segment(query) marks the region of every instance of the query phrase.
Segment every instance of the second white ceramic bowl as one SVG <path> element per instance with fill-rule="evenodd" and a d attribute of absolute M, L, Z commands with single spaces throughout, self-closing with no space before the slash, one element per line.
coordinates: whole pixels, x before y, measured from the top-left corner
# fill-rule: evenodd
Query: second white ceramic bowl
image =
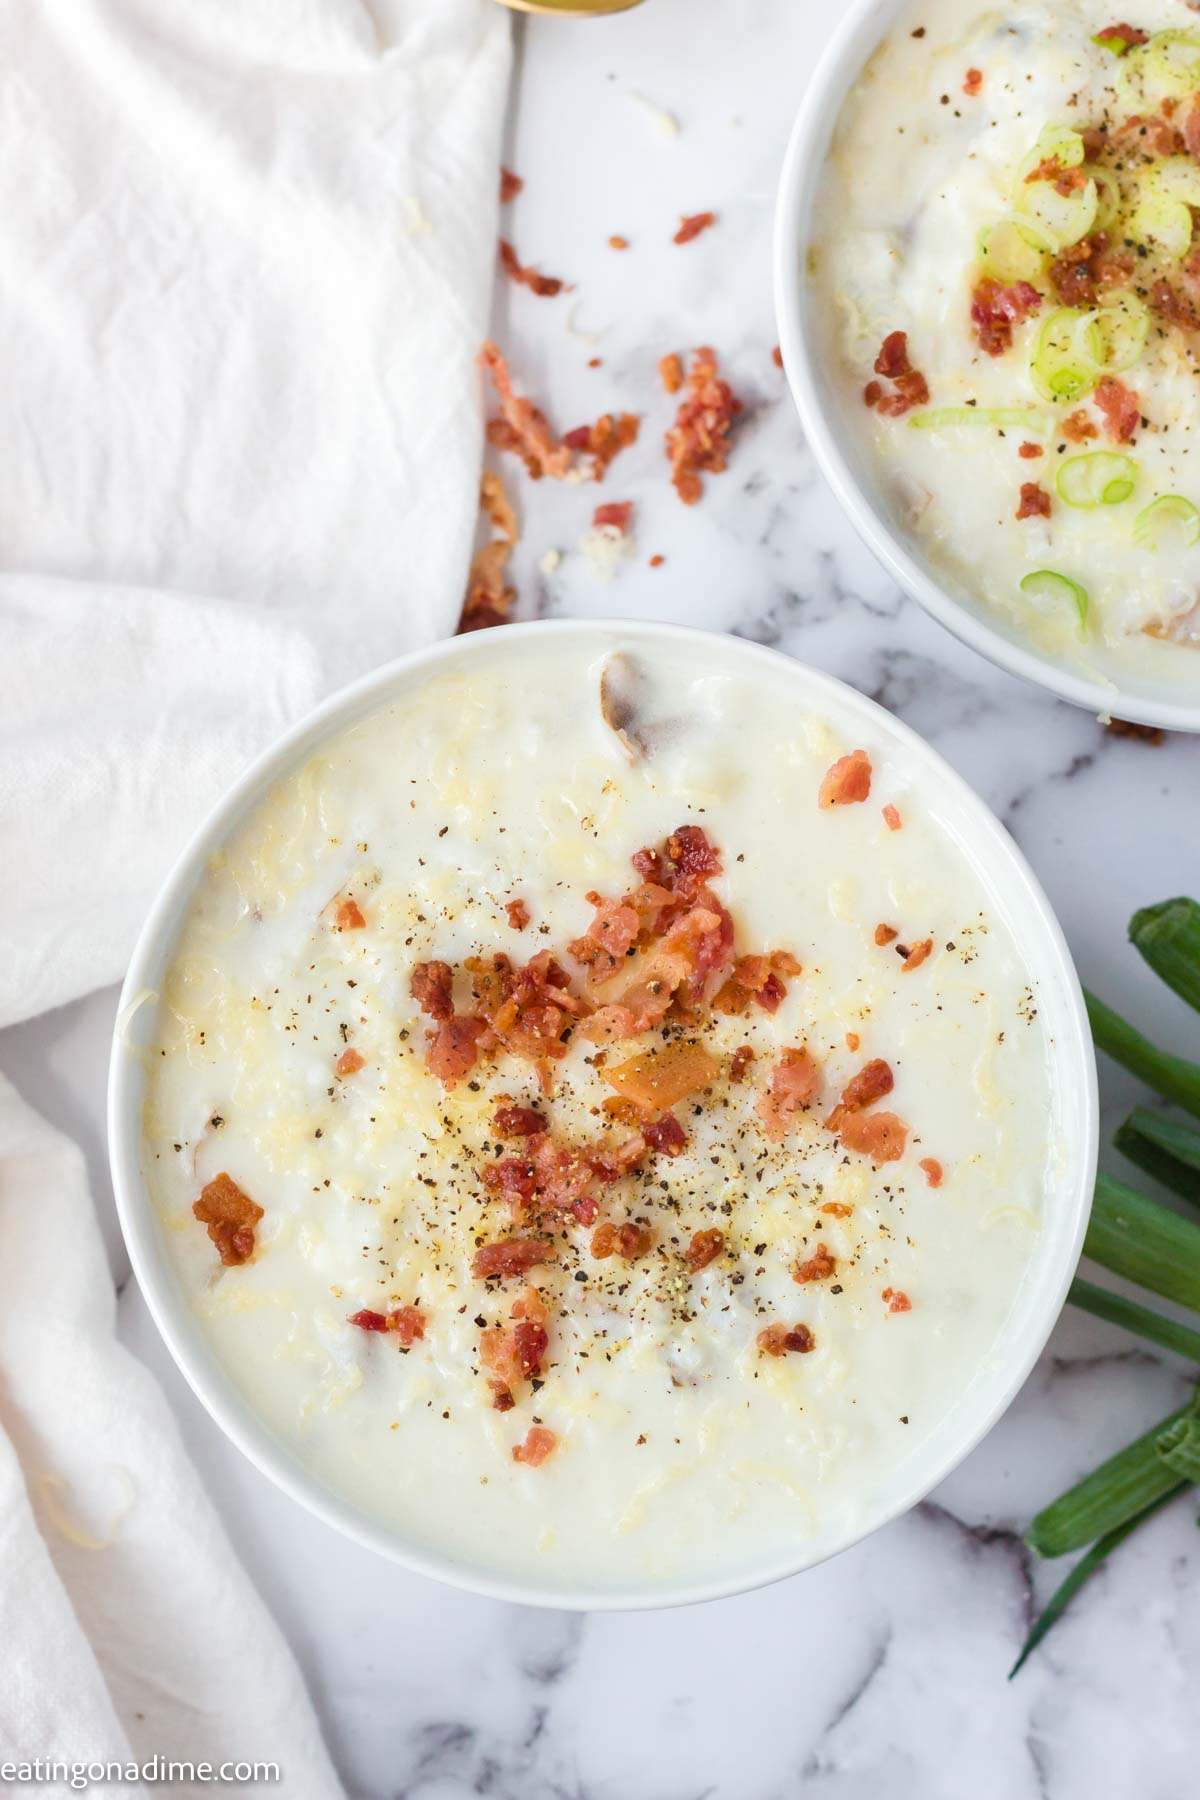
<path fill-rule="evenodd" d="M 1130 672 L 1116 656 L 1097 651 L 1094 677 L 1036 647 L 1019 630 L 967 590 L 953 590 L 931 567 L 913 538 L 893 516 L 878 479 L 849 426 L 845 398 L 827 364 L 827 338 L 818 328 L 819 295 L 807 272 L 814 209 L 835 124 L 846 96 L 867 62 L 909 6 L 909 0 L 854 0 L 811 78 L 788 145 L 778 190 L 774 250 L 774 278 L 778 329 L 785 370 L 806 436 L 824 475 L 861 536 L 898 583 L 953 634 L 998 665 L 1096 713 L 1173 730 L 1200 731 L 1200 650 L 1165 648 L 1150 657 L 1151 667 Z"/>

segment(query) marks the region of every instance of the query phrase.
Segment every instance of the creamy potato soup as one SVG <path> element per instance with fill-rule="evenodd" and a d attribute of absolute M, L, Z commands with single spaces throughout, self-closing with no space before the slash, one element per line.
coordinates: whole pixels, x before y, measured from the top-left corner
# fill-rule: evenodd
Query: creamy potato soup
<path fill-rule="evenodd" d="M 1200 19 L 1178 0 L 1141 0 L 1125 10 L 1098 0 L 1020 0 L 1002 7 L 979 0 L 913 0 L 850 93 L 837 126 L 816 215 L 810 263 L 846 402 L 895 518 L 914 535 L 937 574 L 982 600 L 1046 649 L 1094 675 L 1150 674 L 1200 688 L 1200 241 L 1192 231 L 1200 192 Z"/>
<path fill-rule="evenodd" d="M 145 1054 L 144 1167 L 176 1271 L 215 1356 L 272 1433 L 331 1491 L 423 1552 L 519 1581 L 599 1592 L 758 1568 L 879 1512 L 993 1355 L 1036 1248 L 1059 1132 L 1051 1053 L 1038 997 L 1003 910 L 960 846 L 934 775 L 892 731 L 825 688 L 813 710 L 803 672 L 733 645 L 596 633 L 482 639 L 449 666 L 405 675 L 392 701 L 329 738 L 257 803 L 210 864 L 182 925 Z"/>

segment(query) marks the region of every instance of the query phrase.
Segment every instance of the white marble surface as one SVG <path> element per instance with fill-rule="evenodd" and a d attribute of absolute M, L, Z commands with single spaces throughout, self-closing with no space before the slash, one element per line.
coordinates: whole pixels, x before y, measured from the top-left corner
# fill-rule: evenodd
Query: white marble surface
<path fill-rule="evenodd" d="M 86 1144 L 119 1282 L 123 1335 L 162 1376 L 231 1533 L 302 1660 L 349 1792 L 376 1800 L 702 1800 L 964 1800 L 1178 1800 L 1197 1789 L 1200 1547 L 1193 1504 L 1176 1504 L 1129 1544 L 1013 1686 L 1003 1678 L 1035 1605 L 1062 1571 L 1034 1567 L 1018 1533 L 1040 1503 L 1184 1394 L 1183 1371 L 1108 1327 L 1068 1315 L 1011 1414 L 929 1503 L 836 1562 L 770 1590 L 684 1612 L 586 1617 L 516 1609 L 438 1587 L 354 1549 L 273 1491 L 219 1436 L 172 1370 L 128 1273 L 114 1223 L 102 1144 L 102 1082 L 115 996 L 103 994 L 0 1037 L 0 1064 L 43 1111 Z M 813 468 L 775 365 L 768 250 L 775 174 L 806 71 L 838 7 L 810 0 L 651 0 L 638 12 L 590 25 L 538 20 L 525 27 L 507 160 L 527 181 L 508 223 L 521 257 L 578 283 L 574 295 L 551 301 L 505 287 L 498 296 L 497 333 L 529 387 L 563 429 L 613 407 L 645 412 L 642 439 L 611 471 L 602 496 L 637 500 L 638 558 L 601 586 L 573 550 L 600 490 L 520 483 L 525 539 L 517 562 L 522 613 L 659 616 L 730 630 L 777 644 L 871 693 L 936 744 L 1006 821 L 1048 889 L 1086 980 L 1180 1049 L 1193 1024 L 1122 945 L 1125 918 L 1140 902 L 1200 886 L 1195 807 L 1200 741 L 1176 738 L 1157 748 L 1107 737 L 1094 720 L 1000 674 L 952 641 L 896 590 L 855 540 Z M 660 353 L 711 341 L 748 409 L 729 468 L 688 512 L 669 489 L 660 443 L 671 410 L 654 377 Z M 686 249 L 669 243 L 681 212 L 718 211 L 719 226 Z M 1106 1117 L 1118 1115 L 1131 1086 L 1103 1069 Z M 665 136 L 637 93 L 678 116 L 679 136 Z M 551 577 L 538 566 L 548 547 L 568 553 Z M 304 1796 L 304 1771 L 285 1771 L 284 1792 Z M 594 346 L 568 335 L 571 310 Z M 631 239 L 625 254 L 606 247 L 611 232 Z"/>

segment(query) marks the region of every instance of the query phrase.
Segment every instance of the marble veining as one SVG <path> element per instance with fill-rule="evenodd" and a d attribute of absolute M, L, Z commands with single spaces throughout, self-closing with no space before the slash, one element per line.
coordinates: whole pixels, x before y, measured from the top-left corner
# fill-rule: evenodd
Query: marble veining
<path fill-rule="evenodd" d="M 1048 1800 L 1180 1800 L 1197 1790 L 1200 1541 L 1194 1501 L 1174 1505 L 1125 1546 L 1014 1684 L 1004 1678 L 1032 1616 L 1064 1571 L 1036 1563 L 1019 1535 L 1038 1505 L 1184 1397 L 1184 1369 L 1082 1314 L 1067 1314 L 1017 1402 L 988 1438 L 924 1505 L 856 1549 L 790 1582 L 704 1607 L 660 1614 L 575 1616 L 516 1608 L 434 1585 L 356 1550 L 279 1495 L 222 1440 L 175 1373 L 131 1281 L 121 1292 L 122 1335 L 161 1376 L 232 1535 L 302 1661 L 350 1794 L 370 1800 Z M 501 285 L 494 328 L 520 377 L 562 430 L 614 408 L 643 412 L 642 436 L 599 487 L 511 481 L 523 522 L 516 571 L 522 616 L 660 616 L 733 632 L 779 647 L 855 684 L 930 740 L 999 813 L 1047 887 L 1085 979 L 1171 1048 L 1196 1048 L 1196 1025 L 1123 943 L 1129 911 L 1166 893 L 1200 890 L 1195 814 L 1200 742 L 1177 736 L 1155 746 L 1108 736 L 1096 720 L 990 667 L 906 600 L 855 537 L 816 472 L 771 353 L 770 233 L 775 179 L 795 104 L 839 7 L 802 0 L 651 0 L 634 12 L 589 25 L 540 20 L 524 25 L 506 160 L 527 182 L 505 225 L 522 258 L 577 284 L 557 301 Z M 0 1067 L 87 1148 L 118 1280 L 126 1274 L 102 1160 L 103 1066 L 116 997 L 107 993 L 0 1037 Z M 729 468 L 688 511 L 669 488 L 661 440 L 674 408 L 657 384 L 658 356 L 711 342 L 746 408 Z M 602 585 L 576 550 L 599 498 L 635 500 L 637 555 Z M 715 209 L 719 225 L 683 249 L 669 242 L 681 213 Z M 1108 1067 L 1101 1079 L 1107 1127 L 1128 1107 L 1135 1086 Z M 646 99 L 676 116 L 679 135 L 667 135 Z M 304 1799 L 304 1772 L 285 1771 L 284 1791 Z"/>

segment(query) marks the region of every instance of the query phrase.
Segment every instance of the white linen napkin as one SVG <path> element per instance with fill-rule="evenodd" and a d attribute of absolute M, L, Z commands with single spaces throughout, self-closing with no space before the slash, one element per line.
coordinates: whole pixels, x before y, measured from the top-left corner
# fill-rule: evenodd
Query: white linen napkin
<path fill-rule="evenodd" d="M 14 0 L 0 12 L 0 429 L 4 445 L 0 507 L 0 1024 L 14 1022 L 119 977 L 152 892 L 184 838 L 246 760 L 325 691 L 390 656 L 454 629 L 475 525 L 482 427 L 474 357 L 485 331 L 495 244 L 499 132 L 509 60 L 506 14 L 485 0 Z M 78 1154 L 3 1085 L 0 1105 L 0 1762 L 40 1757 L 276 1759 L 287 1792 L 322 1800 L 339 1792 L 294 1663 L 223 1537 L 153 1380 L 115 1343 L 113 1294 Z"/>

